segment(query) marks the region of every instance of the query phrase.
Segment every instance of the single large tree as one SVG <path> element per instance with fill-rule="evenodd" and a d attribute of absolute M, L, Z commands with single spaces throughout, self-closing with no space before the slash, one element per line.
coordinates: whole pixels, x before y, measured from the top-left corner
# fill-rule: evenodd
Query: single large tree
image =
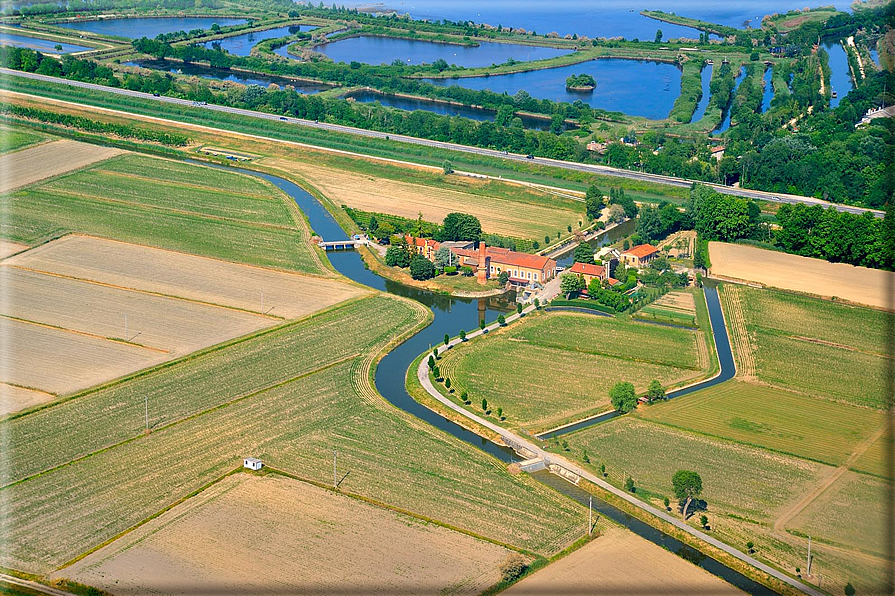
<path fill-rule="evenodd" d="M 619 382 L 610 391 L 610 396 L 611 402 L 614 408 L 622 413 L 626 413 L 632 411 L 636 405 L 636 395 L 634 387 L 630 382 Z"/>
<path fill-rule="evenodd" d="M 567 273 L 562 276 L 560 283 L 560 291 L 566 295 L 583 290 L 585 286 L 583 277 L 571 273 Z"/>
<path fill-rule="evenodd" d="M 474 216 L 462 213 L 450 213 L 443 219 L 443 224 L 436 235 L 436 239 L 440 241 L 478 241 L 482 232 L 480 221 Z"/>
<path fill-rule="evenodd" d="M 573 262 L 579 262 L 587 264 L 594 264 L 594 248 L 584 241 L 574 250 Z"/>
<path fill-rule="evenodd" d="M 586 214 L 589 219 L 596 219 L 600 217 L 602 209 L 604 205 L 603 193 L 594 183 L 587 188 L 585 199 Z"/>
<path fill-rule="evenodd" d="M 698 497 L 701 493 L 702 489 L 702 480 L 698 473 L 690 470 L 679 470 L 674 475 L 672 479 L 672 483 L 675 495 L 680 501 L 685 501 L 682 512 L 683 519 L 686 519 L 688 509 L 693 499 Z"/>

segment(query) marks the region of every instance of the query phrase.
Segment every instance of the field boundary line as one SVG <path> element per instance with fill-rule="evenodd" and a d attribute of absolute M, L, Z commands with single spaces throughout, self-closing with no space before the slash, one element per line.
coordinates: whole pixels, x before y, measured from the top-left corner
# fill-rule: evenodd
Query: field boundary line
<path fill-rule="evenodd" d="M 74 593 L 47 586 L 35 581 L 20 578 L 2 573 L 0 573 L 0 582 L 16 586 L 23 587 L 39 592 L 53 596 L 72 596 Z"/>
<path fill-rule="evenodd" d="M 295 382 L 344 363 L 358 357 L 361 353 L 356 353 L 310 371 L 254 389 L 225 402 L 220 403 L 166 424 L 157 428 L 153 428 L 150 434 L 160 432 L 218 410 L 223 409 L 266 392 Z M 82 461 L 121 446 L 144 438 L 149 435 L 143 433 L 130 437 L 46 469 L 14 481 L 0 487 L 1 491 Z"/>
<path fill-rule="evenodd" d="M 227 305 L 165 293 L 119 285 L 75 276 L 22 266 L 15 264 L 1 264 L 0 268 L 7 267 L 50 277 L 55 277 L 132 293 L 169 299 L 199 305 L 250 314 L 275 321 L 289 321 L 285 317 L 277 315 L 267 314 L 240 307 Z"/>
<path fill-rule="evenodd" d="M 523 342 L 536 346 L 549 348 L 564 352 L 570 352 L 610 358 L 632 362 L 685 370 L 690 370 L 699 372 L 704 370 L 697 366 L 685 366 L 677 364 L 672 364 L 630 356 L 623 356 L 606 352 L 594 351 L 578 348 L 563 348 L 546 342 L 524 339 L 515 340 Z"/>
<path fill-rule="evenodd" d="M 81 166 L 46 176 L 36 180 L 8 188 L 3 191 L 4 195 L 10 193 L 17 192 L 38 184 L 44 184 L 73 174 L 77 172 L 91 168 L 96 165 L 120 157 L 126 150 L 106 145 L 106 149 L 115 149 L 116 153 L 87 163 Z M 16 151 L 0 155 L 0 159 L 5 156 L 21 153 L 30 150 L 40 147 L 67 140 L 73 142 L 84 144 L 90 144 L 83 141 L 62 137 L 54 140 L 52 139 L 45 143 L 40 143 L 28 146 Z"/>
<path fill-rule="evenodd" d="M 69 401 L 83 397 L 159 371 L 170 367 L 182 365 L 194 359 L 201 358 L 223 349 L 249 341 L 270 333 L 280 332 L 292 326 L 304 323 L 317 316 L 321 316 L 338 309 L 347 307 L 357 301 L 370 298 L 376 294 L 371 294 L 364 296 L 356 296 L 300 318 L 286 322 L 282 324 L 264 328 L 240 337 L 230 339 L 215 345 L 198 350 L 185 355 L 129 374 L 99 385 L 94 386 L 47 404 L 43 404 L 23 411 L 10 414 L 4 418 L 0 418 L 0 424 L 47 409 L 58 406 Z"/>
<path fill-rule="evenodd" d="M 25 324 L 82 336 L 132 347 L 163 354 L 172 354 L 173 352 L 167 350 L 133 342 L 120 338 L 107 337 L 83 331 L 76 330 L 50 324 L 38 322 L 0 313 L 0 318 Z"/>
<path fill-rule="evenodd" d="M 36 392 L 55 397 L 57 394 L 41 389 L 34 387 L 19 384 L 6 381 L 0 381 L 0 385 L 3 385 L 20 389 Z"/>

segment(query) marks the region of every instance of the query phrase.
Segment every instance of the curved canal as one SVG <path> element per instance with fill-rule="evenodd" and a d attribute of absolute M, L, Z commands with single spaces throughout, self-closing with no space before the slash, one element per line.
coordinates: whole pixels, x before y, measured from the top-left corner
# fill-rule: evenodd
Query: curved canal
<path fill-rule="evenodd" d="M 442 343 L 445 335 L 456 336 L 461 329 L 476 329 L 481 319 L 491 322 L 501 313 L 509 312 L 514 306 L 512 295 L 478 299 L 457 298 L 411 287 L 383 278 L 368 269 L 356 251 L 328 252 L 331 263 L 340 273 L 357 282 L 379 290 L 413 299 L 429 307 L 435 315 L 432 323 L 394 349 L 381 360 L 375 372 L 375 387 L 391 404 L 410 413 L 505 462 L 518 461 L 519 457 L 510 449 L 498 445 L 471 432 L 416 402 L 406 391 L 405 380 L 408 369 L 417 356 L 431 347 Z M 750 594 L 757 596 L 769 596 L 776 593 L 734 570 L 597 498 L 594 502 L 597 511 L 638 535 L 683 557 Z M 309 221 L 315 233 L 329 240 L 346 239 L 346 234 L 327 210 L 312 196 L 296 184 L 276 176 L 242 169 L 218 167 L 260 177 L 272 183 L 294 199 Z M 535 474 L 534 478 L 568 496 L 582 502 L 584 497 L 578 488 L 551 474 Z M 733 369 L 732 355 L 727 369 L 724 360 L 724 345 L 729 356 L 730 348 L 726 332 L 715 338 L 722 358 L 722 375 L 707 383 L 713 384 L 722 381 L 721 377 Z M 714 330 L 724 329 L 717 293 L 712 291 L 717 310 L 713 313 L 710 299 L 710 313 Z"/>

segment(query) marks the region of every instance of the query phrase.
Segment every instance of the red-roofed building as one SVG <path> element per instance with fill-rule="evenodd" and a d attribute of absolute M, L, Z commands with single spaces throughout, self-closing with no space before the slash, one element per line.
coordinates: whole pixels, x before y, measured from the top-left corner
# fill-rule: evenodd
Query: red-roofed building
<path fill-rule="evenodd" d="M 542 256 L 518 252 L 503 248 L 491 247 L 485 247 L 484 270 L 487 278 L 495 278 L 505 271 L 509 274 L 510 282 L 516 285 L 527 285 L 531 282 L 542 284 L 556 276 L 556 261 Z M 482 250 L 475 250 L 459 248 L 451 248 L 452 252 L 458 256 L 461 266 L 469 266 L 479 270 L 482 258 Z"/>
<path fill-rule="evenodd" d="M 632 265 L 639 268 L 647 264 L 657 256 L 659 252 L 658 248 L 649 244 L 641 244 L 622 252 L 621 256 L 626 265 Z"/>
<path fill-rule="evenodd" d="M 592 279 L 597 279 L 601 282 L 607 278 L 608 274 L 605 268 L 599 265 L 576 262 L 568 271 L 573 274 L 583 277 L 586 285 L 589 285 Z"/>
<path fill-rule="evenodd" d="M 408 244 L 416 253 L 421 255 L 431 261 L 434 261 L 435 253 L 439 247 L 439 243 L 435 240 L 423 238 L 419 238 L 408 235 L 405 235 L 405 240 Z"/>

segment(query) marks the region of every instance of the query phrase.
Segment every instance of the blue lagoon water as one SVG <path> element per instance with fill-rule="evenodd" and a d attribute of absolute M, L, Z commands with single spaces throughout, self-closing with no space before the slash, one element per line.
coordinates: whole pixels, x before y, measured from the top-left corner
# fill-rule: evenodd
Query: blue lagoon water
<path fill-rule="evenodd" d="M 880 66 L 879 55 L 877 50 L 875 49 L 870 49 L 869 52 L 871 59 L 878 68 Z"/>
<path fill-rule="evenodd" d="M 94 49 L 89 47 L 73 44 L 43 39 L 8 33 L 0 31 L 0 45 L 12 46 L 16 47 L 33 49 L 44 53 L 61 54 L 84 51 Z M 55 49 L 57 44 L 62 45 L 62 50 Z"/>
<path fill-rule="evenodd" d="M 847 95 L 853 88 L 853 84 L 849 70 L 848 59 L 845 51 L 839 43 L 828 43 L 823 45 L 829 56 L 829 66 L 831 71 L 830 82 L 831 91 L 835 91 L 838 96 L 834 98 L 831 94 L 830 107 L 837 107 L 841 99 Z"/>
<path fill-rule="evenodd" d="M 262 41 L 294 35 L 300 31 L 311 31 L 319 27 L 306 25 L 302 26 L 294 25 L 281 27 L 247 33 L 204 43 L 204 47 L 211 49 L 215 47 L 219 47 L 231 54 L 238 56 L 249 56 L 253 47 Z"/>
<path fill-rule="evenodd" d="M 483 42 L 476 46 L 466 46 L 425 41 L 373 36 L 360 36 L 319 45 L 314 50 L 324 54 L 336 62 L 346 62 L 357 61 L 369 64 L 389 64 L 397 59 L 408 64 L 432 63 L 439 59 L 444 59 L 447 63 L 467 67 L 480 67 L 504 63 L 511 58 L 520 61 L 528 61 L 550 58 L 570 53 L 569 50 L 513 44 Z"/>
<path fill-rule="evenodd" d="M 774 95 L 774 91 L 772 81 L 772 67 L 767 67 L 764 74 L 763 81 L 763 95 L 761 107 L 761 112 L 767 111 L 770 107 Z"/>
<path fill-rule="evenodd" d="M 814 1 L 796 0 L 738 0 L 734 2 L 718 2 L 714 0 L 652 0 L 642 4 L 625 0 L 556 0 L 546 3 L 536 0 L 420 0 L 411 2 L 399 0 L 380 0 L 384 10 L 392 9 L 401 14 L 409 13 L 415 19 L 442 20 L 469 20 L 473 22 L 524 28 L 542 35 L 554 31 L 561 35 L 574 34 L 596 37 L 622 36 L 629 39 L 653 40 L 658 28 L 662 30 L 665 39 L 681 37 L 696 38 L 700 34 L 697 30 L 657 21 L 640 15 L 641 9 L 653 9 L 741 28 L 748 19 L 752 27 L 758 27 L 762 16 L 776 12 L 783 12 L 807 6 L 835 5 L 839 10 L 849 10 L 850 0 Z M 369 6 L 371 2 L 363 0 L 350 0 L 345 6 Z"/>
<path fill-rule="evenodd" d="M 499 76 L 451 79 L 430 79 L 426 81 L 441 85 L 458 85 L 466 88 L 479 90 L 486 89 L 499 93 L 513 95 L 520 90 L 526 90 L 533 98 L 569 102 L 579 100 L 595 108 L 623 112 L 630 115 L 659 119 L 667 117 L 680 91 L 681 72 L 675 65 L 664 63 L 616 59 L 600 59 L 568 66 Z M 593 92 L 585 93 L 565 90 L 565 81 L 571 74 L 590 74 L 596 80 L 597 86 Z"/>
<path fill-rule="evenodd" d="M 690 122 L 696 122 L 704 116 L 710 97 L 710 82 L 713 71 L 713 65 L 707 65 L 702 68 L 701 75 L 702 96 L 697 106 L 693 116 Z"/>
<path fill-rule="evenodd" d="M 58 26 L 92 33 L 136 39 L 142 37 L 153 38 L 160 34 L 197 29 L 209 29 L 215 23 L 221 26 L 226 26 L 246 23 L 248 19 L 215 17 L 162 17 L 158 18 L 128 18 L 97 20 L 90 20 L 62 23 L 58 23 Z"/>

